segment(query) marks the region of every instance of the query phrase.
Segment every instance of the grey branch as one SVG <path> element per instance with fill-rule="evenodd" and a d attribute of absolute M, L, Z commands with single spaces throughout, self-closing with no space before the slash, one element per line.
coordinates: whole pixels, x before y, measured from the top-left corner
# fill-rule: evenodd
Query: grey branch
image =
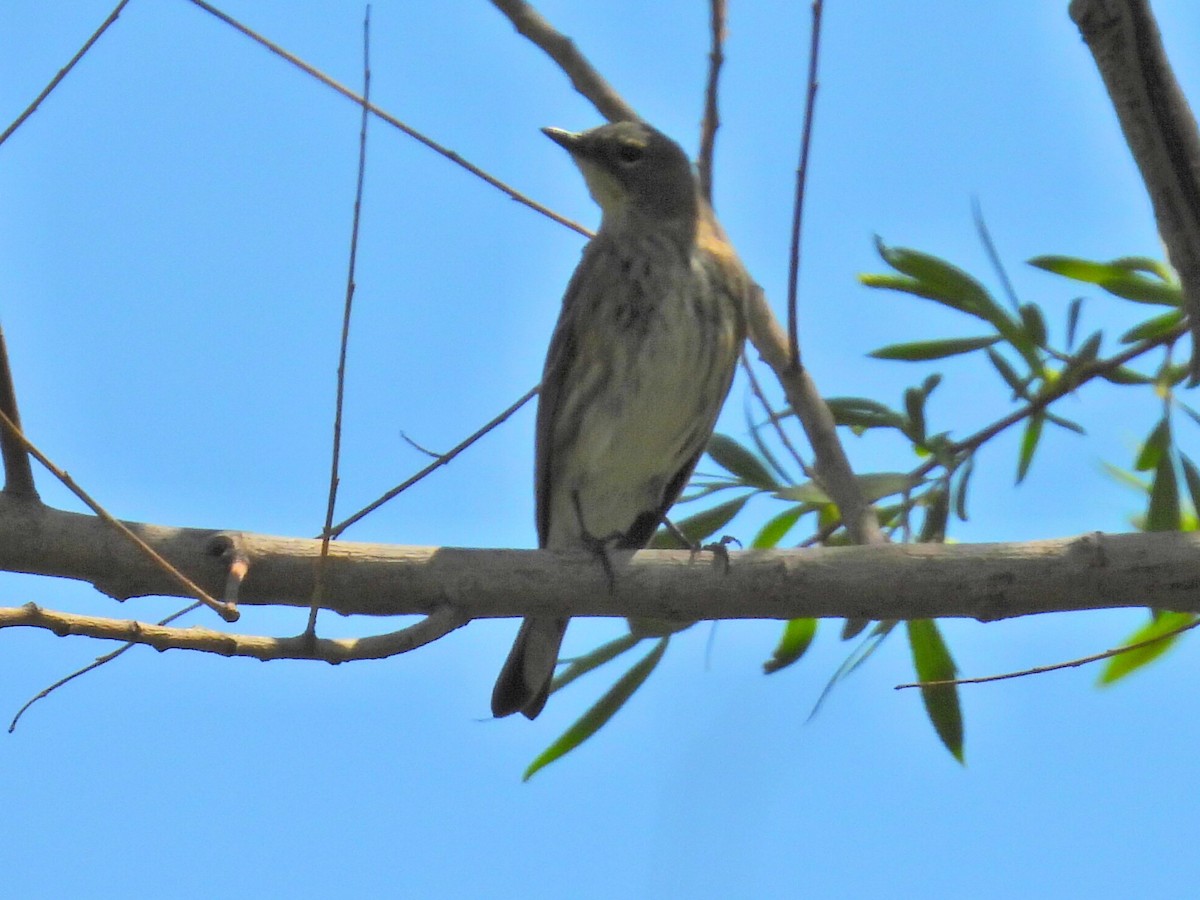
<path fill-rule="evenodd" d="M 1073 0 L 1068 10 L 1092 52 L 1153 205 L 1157 225 L 1169 257 L 1180 278 L 1193 337 L 1192 384 L 1200 380 L 1200 152 L 1200 136 L 1195 118 L 1168 62 L 1160 34 L 1147 0 Z"/>
<path fill-rule="evenodd" d="M 1083 536 L 1029 543 L 888 545 L 732 553 L 728 575 L 684 551 L 644 551 L 617 560 L 616 588 L 610 593 L 605 574 L 590 553 L 396 546 L 345 542 L 332 544 L 325 579 L 325 608 L 344 614 L 378 615 L 429 614 L 450 607 L 460 619 L 532 615 L 629 616 L 675 620 L 817 617 L 887 619 L 962 617 L 991 620 L 1046 612 L 1141 606 L 1200 613 L 1200 577 L 1196 573 L 1200 532 Z M 179 584 L 98 519 L 0 496 L 0 569 L 84 580 L 117 599 L 152 594 L 182 596 Z M 250 565 L 239 595 L 239 604 L 308 606 L 320 547 L 318 540 L 127 523 L 142 539 L 199 583 L 219 593 L 225 578 L 227 549 L 234 540 Z"/>

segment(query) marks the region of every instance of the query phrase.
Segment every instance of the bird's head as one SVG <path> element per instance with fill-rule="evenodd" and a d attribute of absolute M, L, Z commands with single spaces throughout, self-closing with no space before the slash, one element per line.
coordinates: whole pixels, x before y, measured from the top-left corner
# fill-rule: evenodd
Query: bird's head
<path fill-rule="evenodd" d="M 569 152 L 584 176 L 591 195 L 601 207 L 605 221 L 611 223 L 625 220 L 631 215 L 663 223 L 675 220 L 690 224 L 694 223 L 697 209 L 697 188 L 690 161 L 680 146 L 657 130 L 641 122 L 622 121 L 575 133 L 553 128 L 542 129 L 545 134 Z"/>

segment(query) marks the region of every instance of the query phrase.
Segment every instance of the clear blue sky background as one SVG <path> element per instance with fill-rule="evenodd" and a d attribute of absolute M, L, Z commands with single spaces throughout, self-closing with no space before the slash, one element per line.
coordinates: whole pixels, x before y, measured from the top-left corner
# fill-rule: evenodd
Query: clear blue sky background
<path fill-rule="evenodd" d="M 706 665 L 707 626 L 679 638 L 649 685 L 587 746 L 522 785 L 522 768 L 608 685 L 608 671 L 562 692 L 537 722 L 487 720 L 487 696 L 516 623 L 480 622 L 404 658 L 348 665 L 255 662 L 139 649 L 38 705 L 0 745 L 0 868 L 11 896 L 177 896 L 872 897 L 1191 896 L 1195 891 L 1193 753 L 1200 740 L 1200 665 L 1191 645 L 1113 690 L 1095 690 L 1095 668 L 964 690 L 968 767 L 943 752 L 913 695 L 890 690 L 911 675 L 903 640 L 893 640 L 806 725 L 813 699 L 848 649 L 828 626 L 804 663 L 768 679 L 759 672 L 779 629 L 763 622 L 721 624 Z M 0 306 L 29 434 L 119 517 L 153 522 L 311 536 L 323 515 L 335 366 L 357 148 L 358 109 L 183 0 L 136 0 L 80 66 L 0 152 Z M 805 248 L 802 319 L 806 359 L 823 391 L 891 400 L 928 370 L 863 359 L 884 342 L 972 332 L 970 325 L 927 305 L 858 287 L 855 274 L 879 269 L 871 236 L 945 255 L 994 283 L 970 222 L 970 198 L 978 196 L 1022 298 L 1043 303 L 1057 328 L 1075 287 L 1022 265 L 1034 254 L 1161 255 L 1148 204 L 1091 60 L 1060 0 L 989 3 L 829 3 Z M 424 464 L 400 434 L 444 450 L 532 386 L 580 240 L 378 122 L 372 124 L 348 389 L 341 509 L 353 510 Z M 485 2 L 374 4 L 372 97 L 385 108 L 534 197 L 592 225 L 598 217 L 575 170 L 538 126 L 589 127 L 600 120 L 553 66 Z M 777 302 L 784 296 L 788 226 L 808 34 L 808 4 L 732 3 L 718 160 L 717 207 L 751 270 Z M 982 454 L 966 542 L 1124 530 L 1141 499 L 1102 474 L 1102 460 L 1125 465 L 1156 414 L 1152 403 L 1095 390 L 1065 404 L 1092 430 L 1088 440 L 1052 431 L 1025 485 L 1013 490 L 1014 436 Z M 703 2 L 540 4 L 646 117 L 695 151 L 707 41 Z M 499 547 L 532 547 L 532 410 L 524 411 L 482 445 L 348 533 L 355 540 Z M 110 10 L 110 0 L 0 3 L 0 124 L 12 120 Z M 1110 647 L 1143 619 L 1131 611 L 945 627 L 963 671 L 983 675 Z M 348 2 L 226 2 L 226 10 L 346 83 L 359 84 L 362 7 Z M 109 647 L 11 630 L 0 636 L 0 714 Z M 990 373 L 970 359 L 941 366 L 952 382 L 934 396 L 931 426 L 964 432 L 1002 410 L 1006 397 Z M 148 598 L 118 606 L 83 585 L 3 576 L 0 601 L 157 620 L 178 601 Z M 1200 98 L 1200 6 L 1187 0 L 1154 2 L 1186 92 Z M 248 610 L 239 628 L 286 636 L 303 628 L 303 612 Z M 1086 322 L 1115 336 L 1139 314 L 1096 296 Z M 893 445 L 850 442 L 861 467 L 907 468 Z M 566 651 L 583 650 L 620 630 L 614 622 L 575 625 Z M 392 625 L 327 618 L 325 634 L 362 633 Z M 724 428 L 741 435 L 744 386 L 737 385 Z M 767 511 L 761 506 L 732 529 L 748 538 Z M 48 501 L 76 508 L 43 477 Z"/>

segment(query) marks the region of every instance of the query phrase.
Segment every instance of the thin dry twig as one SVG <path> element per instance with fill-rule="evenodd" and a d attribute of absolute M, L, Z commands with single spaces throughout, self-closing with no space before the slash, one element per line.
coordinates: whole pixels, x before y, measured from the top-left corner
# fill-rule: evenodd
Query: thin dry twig
<path fill-rule="evenodd" d="M 1133 651 L 1145 648 L 1175 637 L 1200 626 L 1200 617 L 1194 621 L 1159 635 L 1099 653 L 1067 661 L 1005 673 L 971 678 L 943 680 L 900 684 L 895 686 L 895 690 L 943 686 L 987 683 L 1046 673 L 1071 668 L 1079 667 L 1108 659 Z"/>
<path fill-rule="evenodd" d="M 305 635 L 287 638 L 235 634 L 200 627 L 176 628 L 127 620 L 65 613 L 43 609 L 32 602 L 18 608 L 0 608 L 0 629 L 12 627 L 32 627 L 48 630 L 59 636 L 76 635 L 147 645 L 159 650 L 185 649 L 227 656 L 249 657 L 265 661 L 280 659 L 315 660 L 336 664 L 343 662 L 385 658 L 410 651 L 440 638 L 470 621 L 469 617 L 452 605 L 439 606 L 419 622 L 397 631 L 359 638 L 337 639 L 312 639 Z"/>
<path fill-rule="evenodd" d="M 21 717 L 36 703 L 73 680 L 112 661 L 136 645 L 130 641 L 113 651 L 96 658 L 93 662 L 61 678 L 39 692 L 22 705 L 10 722 L 8 733 L 13 733 Z M 158 626 L 165 626 L 185 615 L 199 608 L 202 604 L 196 602 L 171 614 L 157 623 Z"/>
<path fill-rule="evenodd" d="M 91 48 L 100 37 L 117 19 L 130 0 L 121 0 L 109 15 L 69 61 L 51 80 L 42 91 L 0 135 L 0 146 L 38 109 L 41 104 Z"/>
<path fill-rule="evenodd" d="M 586 237 L 590 237 L 592 233 L 583 226 L 540 204 L 466 160 L 456 152 L 440 144 L 414 129 L 383 109 L 366 102 L 356 93 L 293 54 L 229 16 L 204 0 L 189 0 L 193 4 L 219 19 L 249 38 L 358 105 L 365 105 L 371 113 L 395 128 L 504 193 L 512 199 L 566 227 Z"/>
<path fill-rule="evenodd" d="M 701 192 L 711 205 L 712 200 L 714 159 L 716 134 L 720 125 L 718 101 L 719 74 L 724 61 L 723 47 L 726 34 L 726 0 L 710 0 L 710 42 L 709 63 L 697 169 Z"/>
<path fill-rule="evenodd" d="M 65 472 L 59 468 L 34 445 L 4 411 L 0 410 L 0 426 L 8 431 L 18 442 L 28 454 L 32 456 L 95 513 L 97 517 L 120 533 L 195 598 L 217 613 L 227 622 L 237 621 L 239 614 L 235 606 L 215 599 L 176 568 L 100 505 Z"/>
<path fill-rule="evenodd" d="M 608 121 L 639 120 L 640 116 L 636 112 L 591 65 L 578 49 L 572 40 L 557 30 L 524 0 L 492 0 L 494 6 L 508 18 L 518 32 L 544 51 L 568 76 L 576 90 L 591 102 Z"/>
<path fill-rule="evenodd" d="M 24 447 L 7 429 L 0 428 L 0 458 L 3 462 L 4 474 L 4 492 L 14 496 L 36 501 L 38 497 L 29 456 Z M 12 377 L 3 329 L 0 325 L 0 410 L 20 428 L 20 420 L 14 382 Z"/>
<path fill-rule="evenodd" d="M 814 0 L 812 7 L 812 18 L 806 100 L 799 163 L 797 171 L 790 247 L 787 301 L 788 321 L 788 342 L 791 367 L 799 369 L 801 365 L 798 332 L 798 288 L 803 212 L 816 99 L 818 88 L 818 67 L 823 6 L 822 0 Z"/>
<path fill-rule="evenodd" d="M 366 9 L 363 27 L 363 98 L 359 140 L 359 148 L 348 265 L 336 382 L 336 395 L 329 483 L 320 557 L 318 563 L 312 600 L 305 632 L 309 636 L 315 635 L 316 622 L 324 591 L 324 579 L 338 488 L 348 343 L 354 293 L 358 243 L 365 172 L 370 89 L 370 5 Z"/>
<path fill-rule="evenodd" d="M 540 388 L 540 384 L 530 389 L 524 395 L 479 429 L 444 454 L 440 455 L 431 463 L 409 478 L 331 529 L 328 536 L 335 538 L 341 535 L 348 528 L 378 508 L 449 462 L 477 441 L 504 422 L 535 396 Z"/>
<path fill-rule="evenodd" d="M 802 457 L 782 426 L 782 416 L 774 411 L 754 372 L 751 364 L 744 350 L 741 359 L 741 364 L 748 378 L 752 392 L 759 401 L 767 416 L 767 420 L 773 427 L 779 439 L 807 478 L 813 479 L 813 473 Z"/>

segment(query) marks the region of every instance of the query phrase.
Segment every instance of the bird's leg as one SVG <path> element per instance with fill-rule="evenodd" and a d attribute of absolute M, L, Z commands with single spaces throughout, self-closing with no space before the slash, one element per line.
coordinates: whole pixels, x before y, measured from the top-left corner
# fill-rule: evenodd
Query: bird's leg
<path fill-rule="evenodd" d="M 724 574 L 728 574 L 730 567 L 728 544 L 736 544 L 740 550 L 742 545 L 738 539 L 729 535 L 724 535 L 719 541 L 702 544 L 691 540 L 668 518 L 664 516 L 662 521 L 667 530 L 685 547 L 690 549 L 692 562 L 700 552 L 706 551 L 714 553 L 714 566 L 719 566 Z"/>
<path fill-rule="evenodd" d="M 602 537 L 593 536 L 588 530 L 584 520 L 578 490 L 572 490 L 572 499 L 579 527 L 581 541 L 587 549 L 593 553 L 599 560 L 605 575 L 610 595 L 615 593 L 615 574 L 608 553 L 609 545 L 623 537 L 622 533 L 618 532 Z"/>

